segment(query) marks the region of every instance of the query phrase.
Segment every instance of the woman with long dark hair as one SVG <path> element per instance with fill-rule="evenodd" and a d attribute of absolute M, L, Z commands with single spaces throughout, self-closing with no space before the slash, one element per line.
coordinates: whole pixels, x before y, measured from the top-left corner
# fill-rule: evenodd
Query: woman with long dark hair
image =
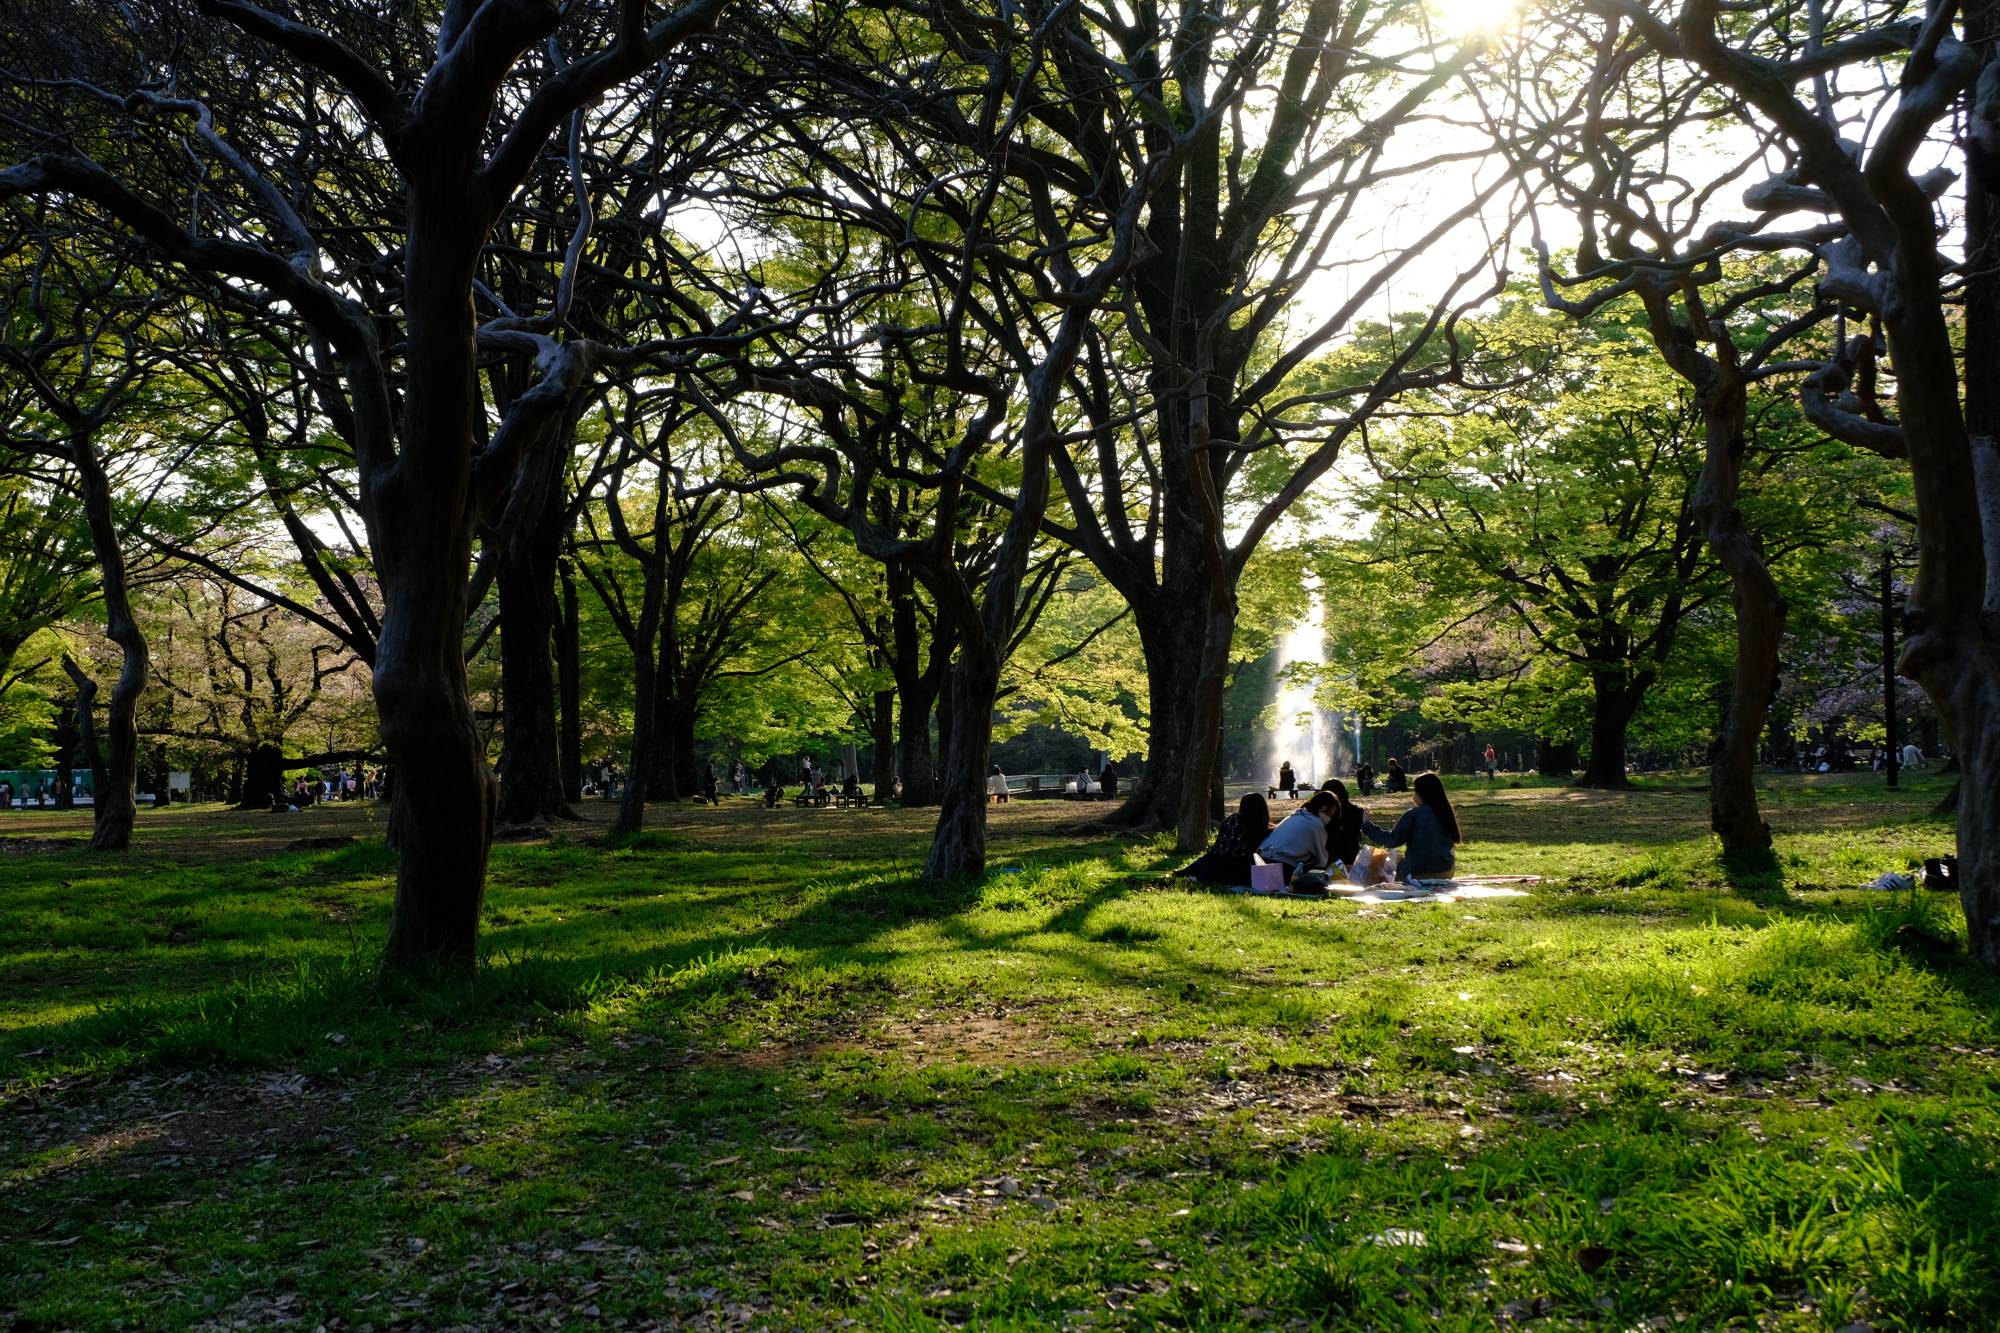
<path fill-rule="evenodd" d="M 1363 832 L 1371 843 L 1388 848 L 1405 847 L 1405 853 L 1398 869 L 1398 879 L 1451 877 L 1455 868 L 1455 848 L 1464 838 L 1440 777 L 1432 771 L 1417 776 L 1412 787 L 1415 802 L 1398 820 L 1392 830 L 1384 830 L 1370 821 L 1363 821 Z"/>
<path fill-rule="evenodd" d="M 1249 884 L 1253 855 L 1270 832 L 1270 816 L 1266 796 L 1254 792 L 1242 796 L 1237 811 L 1224 819 L 1212 847 L 1180 874 L 1205 882 L 1235 886 Z"/>

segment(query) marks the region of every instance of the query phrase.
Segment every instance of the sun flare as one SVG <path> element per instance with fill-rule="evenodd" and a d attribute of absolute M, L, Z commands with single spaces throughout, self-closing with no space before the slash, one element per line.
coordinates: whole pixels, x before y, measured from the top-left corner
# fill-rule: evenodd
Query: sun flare
<path fill-rule="evenodd" d="M 1492 35 L 1500 32 L 1513 22 L 1521 13 L 1521 0 L 1426 0 L 1426 10 L 1431 20 L 1441 33 L 1461 37 Z"/>

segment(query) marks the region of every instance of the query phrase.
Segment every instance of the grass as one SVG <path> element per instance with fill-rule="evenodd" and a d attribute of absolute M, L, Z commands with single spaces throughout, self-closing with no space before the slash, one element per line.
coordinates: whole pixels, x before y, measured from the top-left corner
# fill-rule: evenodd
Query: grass
<path fill-rule="evenodd" d="M 0 1318 L 13 1327 L 729 1325 L 1484 1328 L 1506 1323 L 1643 1328 L 1992 1328 L 2000 1286 L 2000 983 L 1966 963 L 1955 903 L 1852 887 L 1950 846 L 1934 779 L 1898 796 L 1847 776 L 1772 779 L 1768 815 L 1782 834 L 1771 866 L 1724 867 L 1704 833 L 1705 797 L 1682 782 L 1617 794 L 1465 785 L 1468 869 L 1549 876 L 1532 898 L 1393 908 L 1182 892 L 1163 881 L 1177 859 L 1156 843 L 1069 832 L 1077 808 L 1026 802 L 994 811 L 997 874 L 945 891 L 918 884 L 923 813 L 661 809 L 652 833 L 609 846 L 601 818 L 556 840 L 495 849 L 484 968 L 472 981 L 379 983 L 374 974 L 394 869 L 366 807 L 291 816 L 149 811 L 131 856 L 0 849 Z M 0 819 L 0 835 L 76 839 L 78 817 Z"/>

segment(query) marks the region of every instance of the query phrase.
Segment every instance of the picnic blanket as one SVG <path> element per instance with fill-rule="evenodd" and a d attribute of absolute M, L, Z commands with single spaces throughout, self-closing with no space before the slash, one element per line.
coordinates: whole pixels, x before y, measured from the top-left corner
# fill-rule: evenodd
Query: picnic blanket
<path fill-rule="evenodd" d="M 1362 887 L 1339 881 L 1332 883 L 1326 895 L 1293 892 L 1288 889 L 1261 891 L 1245 886 L 1231 886 L 1226 891 L 1237 894 L 1304 899 L 1339 899 L 1368 905 L 1432 902 L 1448 903 L 1468 900 L 1529 896 L 1527 890 L 1542 881 L 1540 876 L 1483 875 L 1444 879 L 1424 879 Z"/>

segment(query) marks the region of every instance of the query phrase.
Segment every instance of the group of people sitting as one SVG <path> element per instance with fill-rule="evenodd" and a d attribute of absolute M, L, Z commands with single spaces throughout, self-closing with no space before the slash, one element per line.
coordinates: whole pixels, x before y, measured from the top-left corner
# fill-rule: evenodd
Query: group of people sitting
<path fill-rule="evenodd" d="M 1284 883 L 1292 885 L 1336 865 L 1351 866 L 1367 846 L 1403 850 L 1396 874 L 1400 880 L 1450 878 L 1456 866 L 1455 847 L 1464 839 L 1441 778 L 1429 772 L 1417 776 L 1411 787 L 1415 802 L 1388 828 L 1381 827 L 1350 799 L 1346 785 L 1330 778 L 1299 807 L 1273 826 L 1266 796 L 1253 792 L 1242 797 L 1236 812 L 1224 819 L 1213 846 L 1181 874 L 1209 883 L 1243 885 L 1251 882 L 1251 868 L 1258 860 L 1281 867 Z"/>
<path fill-rule="evenodd" d="M 801 807 L 823 807 L 837 803 L 843 806 L 861 806 L 867 803 L 857 774 L 848 773 L 838 788 L 828 787 L 825 771 L 815 770 L 803 781 L 799 791 L 793 799 L 793 805 Z M 784 800 L 784 787 L 774 780 L 765 788 L 762 804 L 768 809 L 777 807 Z"/>

